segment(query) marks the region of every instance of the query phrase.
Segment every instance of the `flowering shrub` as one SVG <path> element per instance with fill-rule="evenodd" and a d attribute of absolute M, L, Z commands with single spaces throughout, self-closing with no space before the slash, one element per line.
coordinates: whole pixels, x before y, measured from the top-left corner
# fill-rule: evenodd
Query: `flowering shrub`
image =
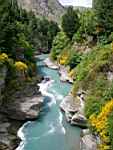
<path fill-rule="evenodd" d="M 0 55 L 0 62 L 4 62 L 8 60 L 8 55 L 4 53 L 3 53 L 1 54 Z"/>
<path fill-rule="evenodd" d="M 15 61 L 15 66 L 18 71 L 26 71 L 28 68 L 28 66 L 24 63 L 20 61 L 16 62 Z"/>
<path fill-rule="evenodd" d="M 102 142 L 99 146 L 99 149 L 102 150 L 108 150 L 110 149 L 110 145 L 109 144 L 110 140 L 108 130 L 108 118 L 110 114 L 113 110 L 113 100 L 110 101 L 105 104 L 106 105 L 102 107 L 102 111 L 97 116 L 94 114 L 91 115 L 89 120 L 92 126 L 93 127 L 94 127 L 96 131 L 99 135 Z"/>
<path fill-rule="evenodd" d="M 62 57 L 61 55 L 59 62 L 61 65 L 65 65 L 68 59 L 68 55 L 63 55 Z"/>
<path fill-rule="evenodd" d="M 75 70 L 73 68 L 68 74 L 69 77 L 74 78 L 75 72 Z"/>

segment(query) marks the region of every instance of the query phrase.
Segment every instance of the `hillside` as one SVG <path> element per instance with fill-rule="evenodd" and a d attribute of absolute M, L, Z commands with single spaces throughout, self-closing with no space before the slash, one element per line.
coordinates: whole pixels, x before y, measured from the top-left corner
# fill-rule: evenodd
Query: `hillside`
<path fill-rule="evenodd" d="M 50 20 L 55 20 L 55 21 L 59 20 L 59 18 L 64 11 L 64 7 L 60 4 L 58 0 L 18 0 L 18 2 L 21 6 L 29 11 L 32 10 L 34 13 L 35 11 L 35 14 L 43 16 L 47 16 Z"/>

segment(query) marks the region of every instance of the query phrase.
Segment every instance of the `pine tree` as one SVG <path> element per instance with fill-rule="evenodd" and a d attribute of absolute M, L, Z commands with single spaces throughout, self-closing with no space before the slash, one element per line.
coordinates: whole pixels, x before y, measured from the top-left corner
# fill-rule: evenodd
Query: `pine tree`
<path fill-rule="evenodd" d="M 79 19 L 76 11 L 72 9 L 74 8 L 72 7 L 70 7 L 66 10 L 68 11 L 63 15 L 62 20 L 62 26 L 63 30 L 70 39 L 72 39 L 72 38 L 74 34 L 78 29 L 79 25 Z"/>
<path fill-rule="evenodd" d="M 93 7 L 95 10 L 95 11 L 97 18 L 98 22 L 98 26 L 102 27 L 104 30 L 109 32 L 113 31 L 113 0 L 93 0 Z"/>

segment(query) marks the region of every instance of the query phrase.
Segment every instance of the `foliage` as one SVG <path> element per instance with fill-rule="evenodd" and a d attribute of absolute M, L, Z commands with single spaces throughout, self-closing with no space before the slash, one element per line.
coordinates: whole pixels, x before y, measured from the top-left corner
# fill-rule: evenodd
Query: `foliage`
<path fill-rule="evenodd" d="M 83 60 L 77 67 L 76 71 L 77 75 L 77 80 L 79 80 L 80 81 L 85 79 L 86 78 L 87 78 L 92 75 L 92 74 L 95 70 L 95 73 L 99 71 L 99 70 L 102 71 L 100 70 L 109 63 L 110 63 L 113 56 L 113 53 L 110 45 L 103 46 L 99 45 L 101 46 L 98 46 L 87 54 L 86 55 Z"/>
<path fill-rule="evenodd" d="M 82 35 L 84 33 L 88 35 L 92 35 L 95 34 L 96 28 L 96 18 L 95 14 L 93 10 L 85 10 L 87 11 L 83 11 L 80 16 L 80 26 L 79 31 Z"/>
<path fill-rule="evenodd" d="M 4 62 L 3 63 L 8 60 L 8 55 L 4 53 L 1 53 L 0 56 L 0 62 Z"/>
<path fill-rule="evenodd" d="M 47 50 L 51 48 L 52 42 L 54 37 L 57 33 L 59 30 L 58 24 L 51 21 L 46 20 L 48 19 L 40 18 L 36 17 L 32 12 L 28 12 L 19 7 L 18 8 L 17 0 L 10 0 L 6 1 L 0 0 L 0 24 L 0 32 L 1 30 L 0 39 L 0 47 L 2 52 L 5 52 L 10 55 L 15 59 L 16 59 L 17 49 L 24 49 L 26 53 L 25 52 L 25 57 L 30 60 L 32 60 L 32 58 L 34 50 L 38 50 L 43 49 Z"/>
<path fill-rule="evenodd" d="M 95 128 L 96 131 L 99 135 L 101 139 L 101 143 L 102 142 L 100 146 L 99 144 L 100 150 L 103 150 L 110 149 L 110 145 L 109 144 L 110 140 L 109 135 L 112 133 L 108 133 L 108 118 L 111 112 L 113 112 L 113 100 L 108 101 L 102 108 L 101 111 L 97 116 L 94 114 L 91 115 L 89 120 L 90 120 L 91 125 Z"/>
<path fill-rule="evenodd" d="M 65 34 L 64 32 L 59 32 L 55 38 L 53 42 L 52 48 L 50 56 L 52 60 L 56 60 L 58 57 L 58 56 L 62 51 L 68 44 L 69 43 L 69 39 Z"/>
<path fill-rule="evenodd" d="M 106 0 L 108 1 L 104 0 L 93 0 L 93 7 L 94 7 L 97 18 L 97 22 L 98 26 L 103 28 L 103 31 L 105 31 L 109 32 L 113 31 L 113 4 L 112 0 Z"/>
<path fill-rule="evenodd" d="M 20 61 L 16 62 L 15 61 L 15 66 L 17 70 L 22 71 L 26 71 L 28 68 L 28 66 L 24 63 Z"/>
<path fill-rule="evenodd" d="M 72 53 L 70 57 L 68 59 L 67 65 L 71 66 L 70 67 L 70 69 L 73 69 L 80 63 L 81 59 L 81 55 L 80 54 L 76 52 L 77 53 Z"/>
<path fill-rule="evenodd" d="M 87 37 L 89 36 L 93 36 L 95 39 L 96 41 L 96 18 L 95 14 L 93 10 L 87 9 L 80 13 L 80 18 L 79 16 L 80 20 L 79 18 L 80 22 L 79 20 L 80 25 L 79 29 L 75 33 L 73 37 L 73 42 L 77 41 L 75 42 L 79 43 L 83 43 L 88 40 Z"/>
<path fill-rule="evenodd" d="M 108 75 L 108 73 L 111 68 L 113 64 L 112 60 L 113 58 L 113 53 L 112 46 L 111 44 L 107 45 L 103 45 L 101 44 L 96 47 L 91 51 L 89 53 L 85 54 L 81 61 L 74 70 L 75 74 L 75 82 L 73 88 L 73 94 L 77 94 L 75 93 L 80 89 L 84 90 L 88 93 L 87 94 L 85 98 L 85 114 L 91 124 L 92 130 L 94 133 L 95 131 L 97 135 L 98 134 L 101 139 L 101 143 L 98 147 L 103 150 L 109 148 L 107 149 L 112 149 L 113 145 L 112 139 L 113 135 L 112 131 L 113 129 L 111 115 L 112 117 L 113 107 L 113 97 L 113 81 L 109 80 Z"/>
<path fill-rule="evenodd" d="M 111 149 L 113 149 L 113 111 L 109 114 L 108 121 L 108 132 L 110 143 Z"/>
<path fill-rule="evenodd" d="M 63 15 L 62 20 L 62 28 L 63 30 L 70 39 L 72 39 L 73 36 L 76 31 L 78 30 L 79 26 L 79 18 L 77 12 L 72 8 L 74 7 L 70 7 L 66 10 L 68 11 Z"/>
<path fill-rule="evenodd" d="M 82 35 L 80 30 L 78 30 L 74 35 L 72 41 L 75 42 L 76 41 L 78 43 L 83 43 L 85 39 L 84 40 L 83 33 Z"/>

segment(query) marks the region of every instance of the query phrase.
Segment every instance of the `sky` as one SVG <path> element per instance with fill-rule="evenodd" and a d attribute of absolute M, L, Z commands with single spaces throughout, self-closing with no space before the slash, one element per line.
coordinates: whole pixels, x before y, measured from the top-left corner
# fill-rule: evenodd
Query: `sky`
<path fill-rule="evenodd" d="M 88 7 L 92 7 L 92 0 L 59 0 L 62 5 L 67 5 L 80 6 Z"/>

